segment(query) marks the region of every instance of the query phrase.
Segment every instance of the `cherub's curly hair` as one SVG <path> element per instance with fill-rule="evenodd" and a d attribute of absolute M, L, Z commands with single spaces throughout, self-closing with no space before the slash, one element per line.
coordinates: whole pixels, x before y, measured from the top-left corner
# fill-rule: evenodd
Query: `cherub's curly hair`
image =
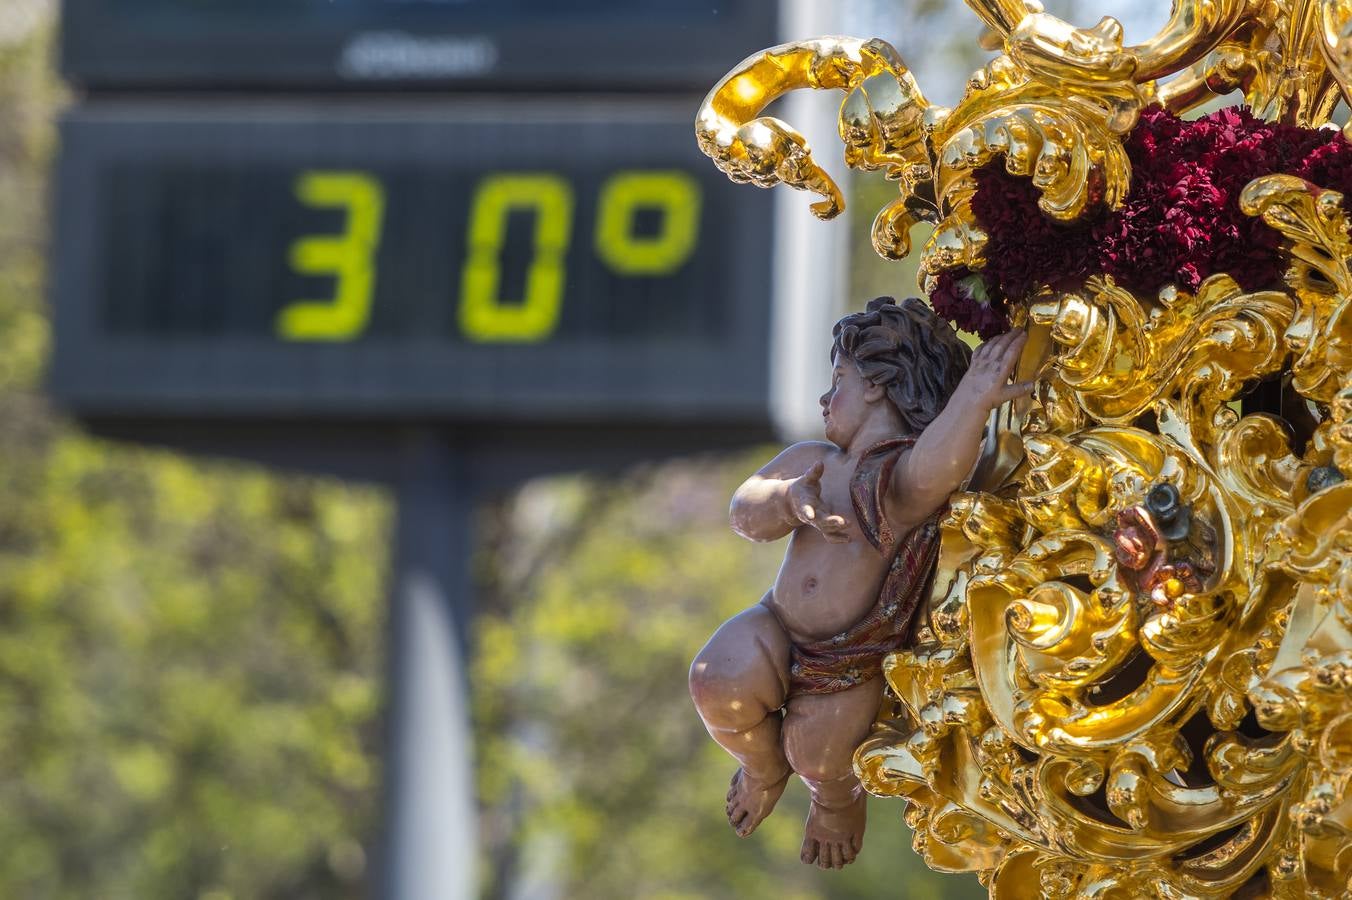
<path fill-rule="evenodd" d="M 836 359 L 842 354 L 854 361 L 866 381 L 885 387 L 887 397 L 900 415 L 907 429 L 914 434 L 921 431 L 938 416 L 967 369 L 971 356 L 971 349 L 959 339 L 953 328 L 920 299 L 908 298 L 899 304 L 891 297 L 879 297 L 869 302 L 865 311 L 844 316 L 834 327 L 832 357 Z"/>

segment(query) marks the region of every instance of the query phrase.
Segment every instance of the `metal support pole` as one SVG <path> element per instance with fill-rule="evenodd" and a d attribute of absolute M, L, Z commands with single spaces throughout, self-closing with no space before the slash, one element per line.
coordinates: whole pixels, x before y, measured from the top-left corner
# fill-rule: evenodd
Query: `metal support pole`
<path fill-rule="evenodd" d="M 477 830 L 465 661 L 471 592 L 470 561 L 474 501 L 460 454 L 445 440 L 428 431 L 412 434 L 401 451 L 390 624 L 390 698 L 386 768 L 386 816 L 381 893 L 383 900 L 469 900 L 476 894 L 475 863 Z"/>
<path fill-rule="evenodd" d="M 781 187 L 775 189 L 774 271 L 774 311 L 771 324 L 771 412 L 776 431 L 783 441 L 822 438 L 821 412 L 817 399 L 830 383 L 831 325 L 851 305 L 842 303 L 842 294 L 847 289 L 848 229 L 845 216 L 826 224 L 816 220 L 808 209 L 811 198 L 801 192 Z M 836 137 L 839 100 L 808 91 L 798 91 L 782 99 L 783 117 L 807 137 L 820 164 L 833 167 L 832 148 L 839 145 Z M 789 42 L 839 32 L 837 5 L 813 0 L 782 0 L 780 7 L 780 38 Z M 848 188 L 839 165 L 834 168 L 842 189 Z"/>

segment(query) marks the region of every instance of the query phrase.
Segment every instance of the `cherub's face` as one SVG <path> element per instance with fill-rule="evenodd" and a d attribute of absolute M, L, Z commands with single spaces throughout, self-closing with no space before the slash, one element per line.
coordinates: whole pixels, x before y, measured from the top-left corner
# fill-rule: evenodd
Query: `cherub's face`
<path fill-rule="evenodd" d="M 872 413 L 870 395 L 881 392 L 863 378 L 853 360 L 840 354 L 834 361 L 831 387 L 820 399 L 825 425 L 825 434 L 828 440 L 845 449 Z"/>

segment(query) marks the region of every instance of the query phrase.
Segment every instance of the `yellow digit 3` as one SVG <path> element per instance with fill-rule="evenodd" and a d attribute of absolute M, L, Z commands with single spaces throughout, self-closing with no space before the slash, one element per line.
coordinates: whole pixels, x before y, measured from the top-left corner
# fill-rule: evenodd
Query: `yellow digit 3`
<path fill-rule="evenodd" d="M 302 237 L 291 245 L 289 256 L 291 268 L 301 275 L 335 277 L 335 293 L 330 300 L 299 300 L 280 310 L 275 323 L 278 336 L 291 341 L 348 341 L 360 336 L 369 319 L 375 280 L 375 257 L 379 246 L 385 202 L 384 190 L 379 181 L 366 173 L 347 171 L 306 171 L 295 182 L 295 195 L 306 207 L 344 209 L 347 213 L 346 229 L 340 234 Z"/>

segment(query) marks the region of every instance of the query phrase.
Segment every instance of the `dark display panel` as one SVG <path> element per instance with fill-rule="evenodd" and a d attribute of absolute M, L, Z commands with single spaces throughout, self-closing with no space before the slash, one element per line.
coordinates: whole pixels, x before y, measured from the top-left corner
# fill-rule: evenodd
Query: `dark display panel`
<path fill-rule="evenodd" d="M 384 88 L 388 87 L 647 90 L 658 88 L 705 90 L 742 57 L 775 41 L 776 3 L 771 0 L 718 0 L 696 4 L 675 0 L 65 0 L 63 16 L 63 69 L 71 79 L 94 88 Z"/>
<path fill-rule="evenodd" d="M 77 411 L 103 415 L 167 414 L 430 418 L 446 421 L 766 421 L 770 197 L 737 191 L 695 149 L 684 104 L 499 104 L 322 109 L 240 107 L 200 114 L 181 108 L 108 105 L 80 110 L 64 124 L 57 252 L 56 345 L 50 384 Z"/>

